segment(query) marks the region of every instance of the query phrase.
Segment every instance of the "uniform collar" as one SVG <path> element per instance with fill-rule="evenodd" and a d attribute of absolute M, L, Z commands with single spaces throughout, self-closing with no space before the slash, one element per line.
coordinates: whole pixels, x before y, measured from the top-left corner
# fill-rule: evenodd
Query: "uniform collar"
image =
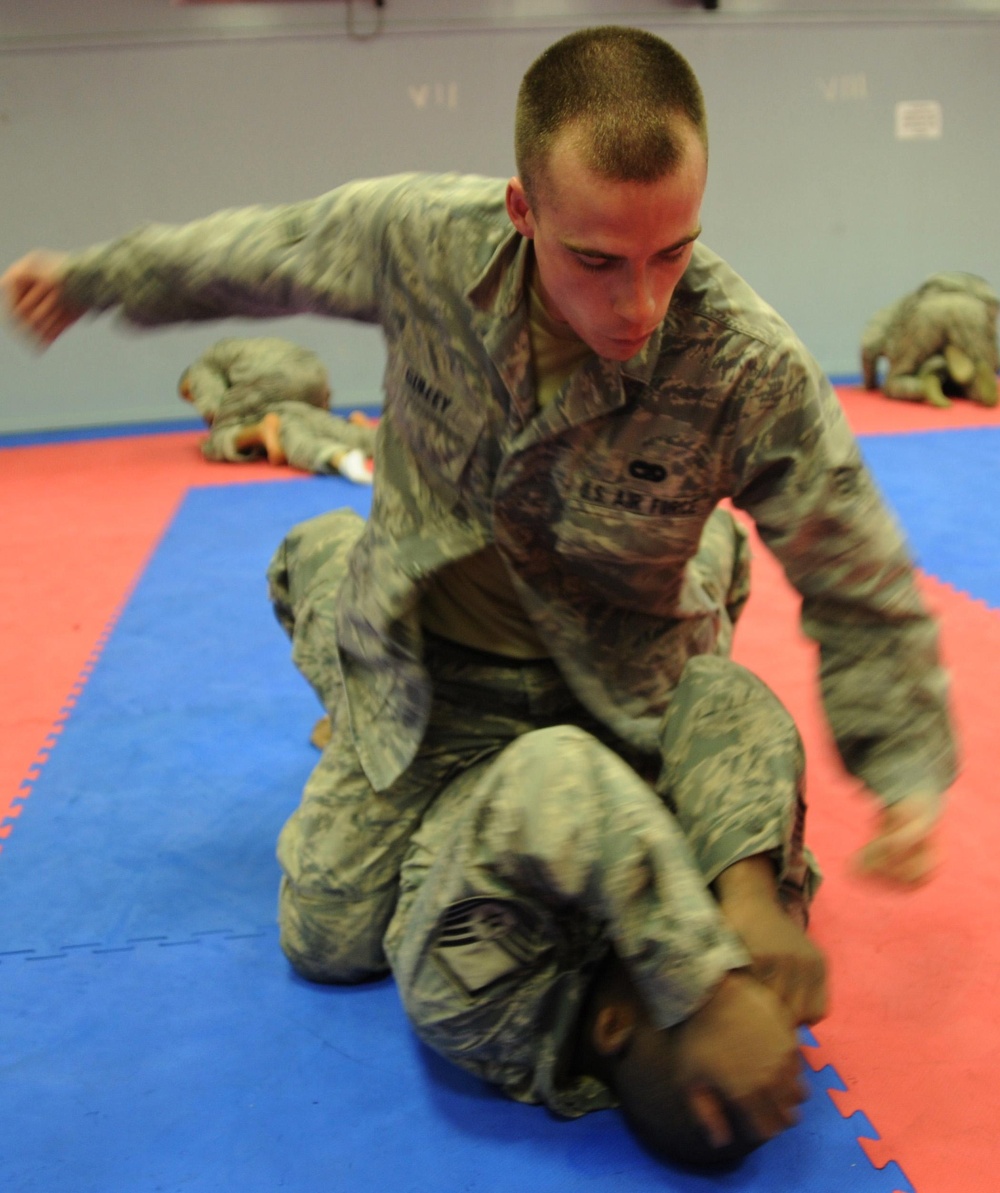
<path fill-rule="evenodd" d="M 466 297 L 477 310 L 498 318 L 511 318 L 523 300 L 531 244 L 512 225 L 508 234 L 501 240 L 486 266 L 466 293 Z"/>
<path fill-rule="evenodd" d="M 467 291 L 465 296 L 478 313 L 473 321 L 492 355 L 509 348 L 516 337 L 509 326 L 502 332 L 496 321 L 505 322 L 519 316 L 516 328 L 526 336 L 527 304 L 525 288 L 527 282 L 531 248 L 530 242 L 512 227 L 510 231 L 498 245 L 486 266 Z M 645 385 L 650 383 L 659 357 L 666 326 L 670 321 L 670 313 L 640 353 L 623 363 L 597 358 L 596 367 L 604 383 L 605 393 L 617 395 L 611 402 L 617 406 L 624 401 L 624 396 L 619 397 L 621 382 L 627 380 Z M 608 403 L 606 397 L 599 405 L 606 407 Z"/>

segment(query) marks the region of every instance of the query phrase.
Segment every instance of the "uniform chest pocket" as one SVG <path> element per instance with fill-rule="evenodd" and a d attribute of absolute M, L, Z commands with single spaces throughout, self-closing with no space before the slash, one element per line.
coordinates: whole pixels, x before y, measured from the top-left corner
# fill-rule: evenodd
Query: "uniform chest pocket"
<path fill-rule="evenodd" d="M 595 596 L 616 605 L 662 616 L 675 616 L 686 564 L 697 553 L 702 530 L 714 502 L 709 498 L 680 498 L 634 486 L 584 480 L 564 505 L 556 533 L 556 548 L 564 569 Z"/>
<path fill-rule="evenodd" d="M 455 406 L 442 411 L 428 411 L 421 409 L 411 409 L 388 420 L 387 439 L 396 438 L 410 458 L 410 466 L 416 468 L 433 489 L 441 480 L 453 485 L 459 481 L 481 437 L 485 424 L 485 417 L 466 408 Z"/>
<path fill-rule="evenodd" d="M 389 419 L 394 438 L 406 447 L 409 466 L 414 466 L 431 488 L 438 488 L 442 482 L 452 487 L 462 475 L 486 425 L 487 411 L 476 397 L 483 385 L 470 384 L 467 368 L 461 359 L 453 359 L 442 352 L 436 360 L 416 360 L 396 357 L 391 361 L 385 383 L 389 397 Z"/>

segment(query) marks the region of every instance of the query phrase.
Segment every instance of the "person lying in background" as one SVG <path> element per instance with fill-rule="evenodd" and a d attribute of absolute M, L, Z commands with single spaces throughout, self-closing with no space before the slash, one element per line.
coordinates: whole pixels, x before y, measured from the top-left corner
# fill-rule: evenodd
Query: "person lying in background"
<path fill-rule="evenodd" d="M 327 370 L 314 352 L 281 338 L 222 338 L 183 372 L 179 384 L 180 397 L 192 404 L 211 429 L 201 446 L 205 457 L 212 460 L 240 462 L 266 457 L 270 464 L 285 465 L 312 473 L 337 473 L 357 484 L 371 484 L 376 422 L 358 411 L 341 418 L 329 410 L 332 393 Z"/>

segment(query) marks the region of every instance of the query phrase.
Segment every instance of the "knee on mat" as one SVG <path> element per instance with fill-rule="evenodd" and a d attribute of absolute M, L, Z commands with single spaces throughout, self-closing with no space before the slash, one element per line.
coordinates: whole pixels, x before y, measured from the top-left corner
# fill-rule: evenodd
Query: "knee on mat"
<path fill-rule="evenodd" d="M 709 709 L 717 705 L 738 707 L 750 703 L 765 707 L 778 722 L 792 724 L 792 717 L 774 692 L 754 673 L 724 655 L 695 655 L 687 661 L 674 696 L 675 702 L 682 694 L 685 704 L 697 710 L 702 707 Z"/>
<path fill-rule="evenodd" d="M 383 955 L 380 963 L 360 961 L 355 954 L 339 956 L 327 949 L 311 952 L 303 951 L 282 935 L 281 947 L 291 966 L 299 976 L 308 981 L 320 984 L 357 984 L 376 980 L 386 976 L 389 970 Z"/>
<path fill-rule="evenodd" d="M 310 981 L 327 984 L 354 984 L 382 977 L 389 971 L 382 945 L 382 925 L 374 925 L 370 916 L 363 918 L 350 914 L 358 910 L 355 905 L 338 906 L 326 899 L 318 899 L 293 891 L 287 878 L 283 878 L 279 896 L 280 943 L 282 950 L 297 974 Z"/>

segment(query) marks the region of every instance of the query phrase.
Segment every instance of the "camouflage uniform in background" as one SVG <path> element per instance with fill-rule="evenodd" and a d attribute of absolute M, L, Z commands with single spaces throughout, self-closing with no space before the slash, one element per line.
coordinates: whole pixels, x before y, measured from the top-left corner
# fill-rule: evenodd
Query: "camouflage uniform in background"
<path fill-rule="evenodd" d="M 444 566 L 493 545 L 561 683 L 622 757 L 658 757 L 666 711 L 690 659 L 728 649 L 730 592 L 695 559 L 714 510 L 725 497 L 747 511 L 801 596 L 803 628 L 818 643 L 823 703 L 843 761 L 887 805 L 916 791 L 942 793 L 954 779 L 956 763 L 935 626 L 916 590 L 909 552 L 868 473 L 826 376 L 788 326 L 716 255 L 699 243 L 661 326 L 638 355 L 624 363 L 588 357 L 544 410 L 536 402 L 526 299 L 531 250 L 507 219 L 504 181 L 469 177 L 403 175 L 349 184 L 303 204 L 225 212 L 180 228 L 152 225 L 71 258 L 65 281 L 66 300 L 82 308 L 112 308 L 140 326 L 203 318 L 314 313 L 378 323 L 386 336 L 387 368 L 372 513 L 344 549 L 333 601 L 304 614 L 315 620 L 332 737 L 281 840 L 283 941 L 302 971 L 329 980 L 360 977 L 384 967 L 381 944 L 409 836 L 436 792 L 497 752 L 469 732 L 462 763 L 454 762 L 454 732 L 438 751 L 433 644 L 423 633 L 418 609 L 425 584 Z M 684 998 L 707 993 L 728 966 L 719 961 L 692 974 Z M 334 871 L 339 840 L 364 839 L 356 865 Z M 329 932 L 342 919 L 363 926 L 362 939 Z M 716 940 L 728 935 L 720 915 L 706 907 Z M 442 770 L 428 783 L 424 763 Z M 708 946 L 701 920 L 693 936 Z"/>
<path fill-rule="evenodd" d="M 997 328 L 1000 298 L 984 279 L 962 272 L 933 274 L 919 288 L 876 313 L 865 328 L 862 339 L 862 372 L 865 388 L 880 388 L 887 396 L 947 407 L 952 396 L 966 397 L 991 407 L 998 403 L 997 374 L 999 363 Z M 879 384 L 879 361 L 884 357 L 887 363 L 884 377 Z"/>
<path fill-rule="evenodd" d="M 329 457 L 336 451 L 361 450 L 367 457 L 374 454 L 375 428 L 355 425 L 329 411 L 331 392 L 327 371 L 315 353 L 281 338 L 227 338 L 220 340 L 182 374 L 181 383 L 187 385 L 195 408 L 212 429 L 201 448 L 207 459 L 240 462 L 260 457 L 263 449 L 237 447 L 239 434 L 272 411 L 280 416 L 279 438 L 286 458 L 293 467 L 312 473 L 336 472 Z"/>

